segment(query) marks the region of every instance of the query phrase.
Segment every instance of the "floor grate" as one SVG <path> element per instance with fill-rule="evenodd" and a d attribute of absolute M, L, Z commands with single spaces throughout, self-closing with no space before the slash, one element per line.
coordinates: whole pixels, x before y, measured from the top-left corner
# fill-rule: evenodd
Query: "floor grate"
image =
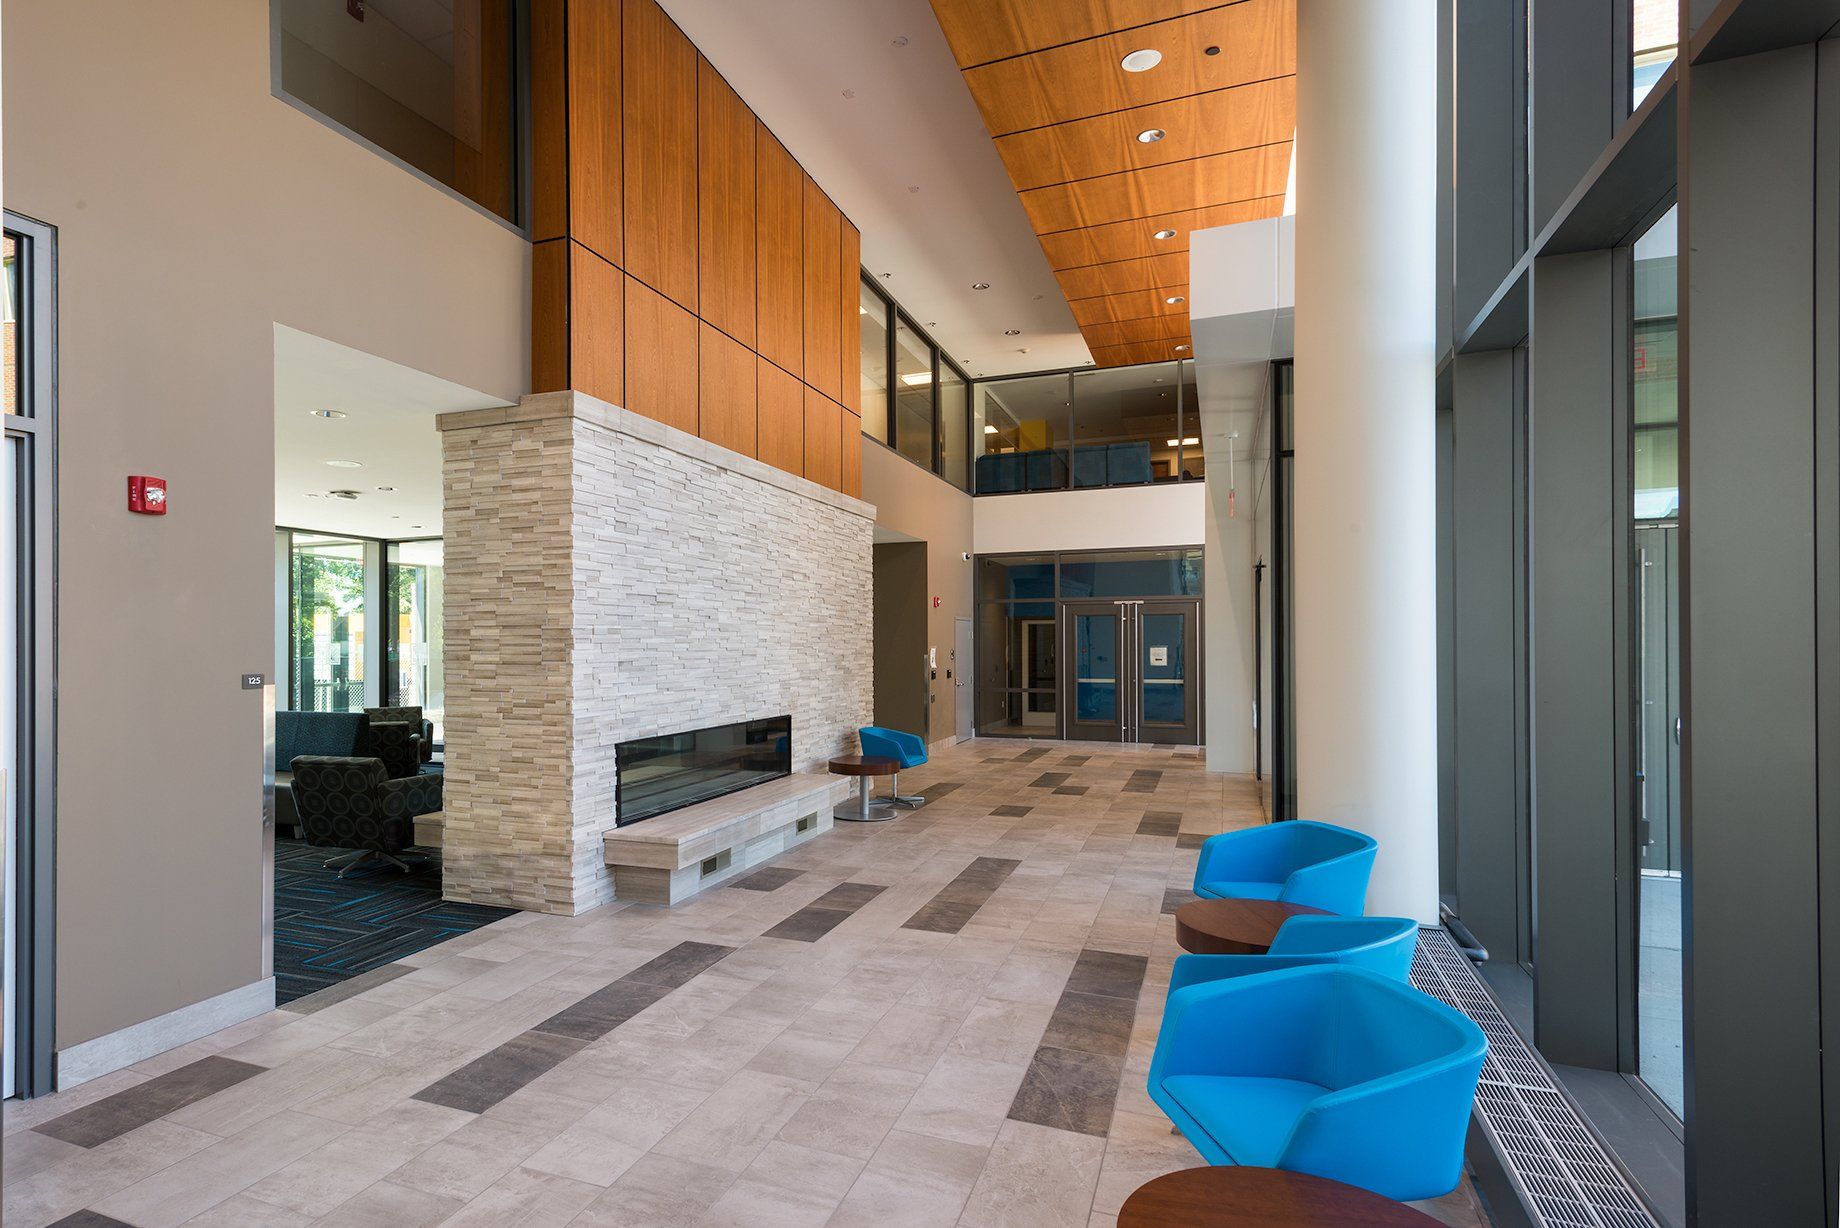
<path fill-rule="evenodd" d="M 1413 985 L 1467 1014 L 1483 1029 L 1490 1046 L 1479 1083 L 1477 1102 L 1480 1117 L 1535 1222 L 1555 1228 L 1659 1228 L 1659 1224 L 1568 1098 L 1560 1092 L 1548 1067 L 1531 1050 L 1488 993 L 1467 959 L 1443 929 L 1422 927 L 1412 973 Z"/>

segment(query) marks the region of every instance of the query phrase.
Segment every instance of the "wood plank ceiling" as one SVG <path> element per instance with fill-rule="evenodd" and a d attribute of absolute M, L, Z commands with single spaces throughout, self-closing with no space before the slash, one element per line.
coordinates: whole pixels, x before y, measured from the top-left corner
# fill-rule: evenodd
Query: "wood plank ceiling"
<path fill-rule="evenodd" d="M 1295 127 L 1296 0 L 932 0 L 933 8 L 1097 365 L 1114 366 L 1184 356 L 1190 352 L 1187 295 L 1189 233 L 1194 230 L 1275 216 L 1282 211 Z M 1144 49 L 1159 52 L 1162 60 L 1147 71 L 1125 71 L 1124 57 Z"/>

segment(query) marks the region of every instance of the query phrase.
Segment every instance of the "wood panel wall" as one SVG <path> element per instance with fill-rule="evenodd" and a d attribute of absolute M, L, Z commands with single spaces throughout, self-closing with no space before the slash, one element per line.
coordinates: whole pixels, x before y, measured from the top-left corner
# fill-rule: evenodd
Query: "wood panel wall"
<path fill-rule="evenodd" d="M 860 233 L 654 0 L 533 0 L 531 17 L 532 263 L 532 390 L 577 389 L 846 493 L 860 494 Z"/>

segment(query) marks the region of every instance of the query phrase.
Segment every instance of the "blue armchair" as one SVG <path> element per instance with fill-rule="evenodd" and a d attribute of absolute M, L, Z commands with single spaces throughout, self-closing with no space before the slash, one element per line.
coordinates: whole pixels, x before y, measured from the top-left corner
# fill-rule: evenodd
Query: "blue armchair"
<path fill-rule="evenodd" d="M 1147 1091 L 1208 1163 L 1272 1167 L 1343 1181 L 1403 1202 L 1438 1197 L 1454 1189 L 1460 1177 L 1466 1131 L 1487 1042 L 1479 1027 L 1463 1014 L 1405 985 L 1365 970 L 1347 967 L 1310 967 L 1192 985 L 1171 994 L 1150 1069 Z"/>
<path fill-rule="evenodd" d="M 1360 916 L 1364 911 L 1367 886 L 1377 848 L 1376 841 L 1360 832 L 1317 822 L 1296 819 L 1212 836 L 1201 847 L 1194 884 L 1194 893 L 1205 898 L 1257 898 L 1306 905 L 1342 915 Z"/>
<path fill-rule="evenodd" d="M 859 729 L 861 753 L 866 756 L 880 756 L 896 759 L 902 769 L 917 767 L 929 761 L 924 740 L 919 736 L 883 727 L 870 726 Z M 890 780 L 891 795 L 890 800 L 899 805 L 918 807 L 926 801 L 922 795 L 903 796 L 898 793 L 898 771 Z"/>
<path fill-rule="evenodd" d="M 1300 915 L 1285 920 L 1265 955 L 1184 954 L 1175 959 L 1169 990 L 1171 994 L 1187 986 L 1282 969 L 1333 964 L 1360 967 L 1405 984 L 1408 980 L 1417 941 L 1417 922 L 1407 918 Z"/>

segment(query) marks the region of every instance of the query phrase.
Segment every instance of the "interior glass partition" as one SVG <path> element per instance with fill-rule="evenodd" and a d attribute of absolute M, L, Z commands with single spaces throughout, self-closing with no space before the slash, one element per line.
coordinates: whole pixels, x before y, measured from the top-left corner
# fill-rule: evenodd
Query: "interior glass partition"
<path fill-rule="evenodd" d="M 390 542 L 386 549 L 386 703 L 390 706 L 419 706 L 432 726 L 436 746 L 444 742 L 444 626 L 443 541 L 433 540 Z"/>
<path fill-rule="evenodd" d="M 1636 751 L 1637 957 L 1636 1074 L 1679 1117 L 1684 1116 L 1682 920 L 1683 876 L 1681 810 L 1679 606 L 1678 339 L 1676 210 L 1671 209 L 1634 244 L 1632 283 L 1632 439 L 1638 730 Z"/>
<path fill-rule="evenodd" d="M 963 376 L 942 362 L 940 367 L 939 406 L 940 475 L 962 490 L 970 490 L 968 445 L 969 441 L 969 410 L 967 382 Z"/>
<path fill-rule="evenodd" d="M 896 325 L 894 349 L 895 447 L 900 454 L 926 469 L 935 470 L 934 446 L 935 364 L 933 347 L 907 319 L 899 317 Z"/>
<path fill-rule="evenodd" d="M 889 443 L 889 379 L 890 303 L 865 283 L 859 283 L 860 301 L 859 305 L 861 376 L 860 398 L 863 434 L 884 443 Z"/>
<path fill-rule="evenodd" d="M 324 0 L 272 0 L 272 71 L 277 93 L 513 224 L 519 223 L 518 62 L 520 47 L 515 0 L 458 0 L 454 3 L 429 3 L 424 0 L 369 0 L 362 4 L 329 3 Z"/>
<path fill-rule="evenodd" d="M 972 431 L 978 455 L 975 467 L 975 492 L 982 494 L 1063 489 L 1068 486 L 1071 467 L 1071 430 L 1072 378 L 1071 372 L 976 383 L 973 388 Z"/>
<path fill-rule="evenodd" d="M 1074 487 L 1134 485 L 1180 480 L 1183 444 L 1198 452 L 1199 438 L 1183 436 L 1180 363 L 1169 362 L 1130 367 L 1097 369 L 1073 375 L 1073 403 L 1076 438 L 1071 455 Z"/>

